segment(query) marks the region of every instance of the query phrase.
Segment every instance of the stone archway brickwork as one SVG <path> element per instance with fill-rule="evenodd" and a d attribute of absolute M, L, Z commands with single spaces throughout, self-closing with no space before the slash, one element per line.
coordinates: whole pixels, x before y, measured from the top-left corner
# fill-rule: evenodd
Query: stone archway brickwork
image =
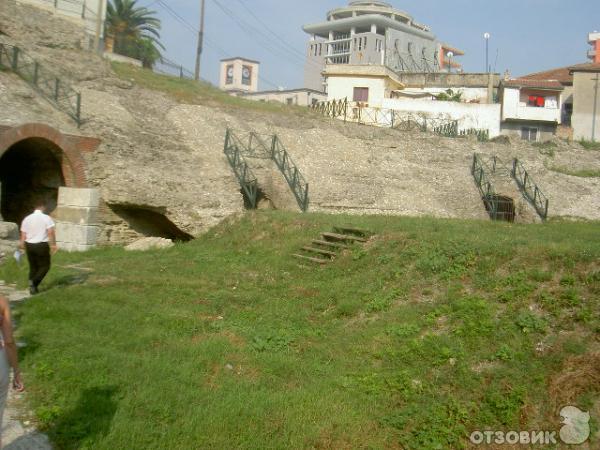
<path fill-rule="evenodd" d="M 38 138 L 44 139 L 52 143 L 62 150 L 64 157 L 62 160 L 62 170 L 65 183 L 67 187 L 83 188 L 87 187 L 87 179 L 83 154 L 95 151 L 99 147 L 101 140 L 94 138 L 64 134 L 54 128 L 44 124 L 34 123 L 14 127 L 4 126 L 0 126 L 0 158 L 10 147 L 19 142 L 31 138 Z"/>

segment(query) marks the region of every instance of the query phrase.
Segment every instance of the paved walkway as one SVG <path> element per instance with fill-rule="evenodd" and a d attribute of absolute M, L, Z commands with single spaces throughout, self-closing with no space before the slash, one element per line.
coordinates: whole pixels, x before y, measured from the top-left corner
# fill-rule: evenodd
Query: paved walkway
<path fill-rule="evenodd" d="M 24 421 L 20 420 L 21 415 L 17 406 L 22 398 L 27 392 L 19 394 L 9 388 L 9 395 L 2 425 L 2 442 L 4 445 L 3 450 L 51 450 L 52 448 L 47 437 L 43 434 L 38 432 L 29 421 Z M 12 306 L 16 303 L 21 302 L 29 298 L 29 293 L 25 291 L 18 291 L 14 286 L 6 285 L 0 280 L 0 295 L 7 296 Z"/>

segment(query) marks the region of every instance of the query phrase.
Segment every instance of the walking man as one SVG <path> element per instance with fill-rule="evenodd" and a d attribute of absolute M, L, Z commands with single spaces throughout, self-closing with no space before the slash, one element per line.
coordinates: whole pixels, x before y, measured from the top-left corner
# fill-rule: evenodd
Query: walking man
<path fill-rule="evenodd" d="M 30 293 L 33 295 L 38 293 L 38 287 L 50 269 L 51 261 L 51 250 L 53 255 L 57 250 L 55 228 L 55 224 L 51 217 L 46 215 L 44 202 L 40 201 L 36 203 L 35 211 L 24 219 L 21 226 L 20 250 L 26 251 L 30 268 L 29 275 L 29 285 Z"/>

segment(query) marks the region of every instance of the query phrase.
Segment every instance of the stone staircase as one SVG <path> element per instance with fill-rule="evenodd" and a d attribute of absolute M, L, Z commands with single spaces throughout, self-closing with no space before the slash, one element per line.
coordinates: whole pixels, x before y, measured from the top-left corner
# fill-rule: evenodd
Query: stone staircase
<path fill-rule="evenodd" d="M 322 232 L 319 239 L 313 239 L 309 245 L 302 247 L 298 253 L 292 255 L 293 257 L 303 261 L 323 266 L 332 262 L 344 251 L 349 249 L 355 245 L 364 245 L 373 234 L 367 230 L 346 226 L 335 226 L 332 232 Z"/>

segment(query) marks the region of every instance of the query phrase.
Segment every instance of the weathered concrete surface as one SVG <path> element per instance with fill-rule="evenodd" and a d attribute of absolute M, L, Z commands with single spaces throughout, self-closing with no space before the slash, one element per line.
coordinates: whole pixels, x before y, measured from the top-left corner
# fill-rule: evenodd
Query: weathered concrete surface
<path fill-rule="evenodd" d="M 100 232 L 99 212 L 100 194 L 98 189 L 70 188 L 60 187 L 58 195 L 58 204 L 55 212 L 57 245 L 62 249 L 68 251 L 85 251 L 94 247 L 97 243 Z"/>

